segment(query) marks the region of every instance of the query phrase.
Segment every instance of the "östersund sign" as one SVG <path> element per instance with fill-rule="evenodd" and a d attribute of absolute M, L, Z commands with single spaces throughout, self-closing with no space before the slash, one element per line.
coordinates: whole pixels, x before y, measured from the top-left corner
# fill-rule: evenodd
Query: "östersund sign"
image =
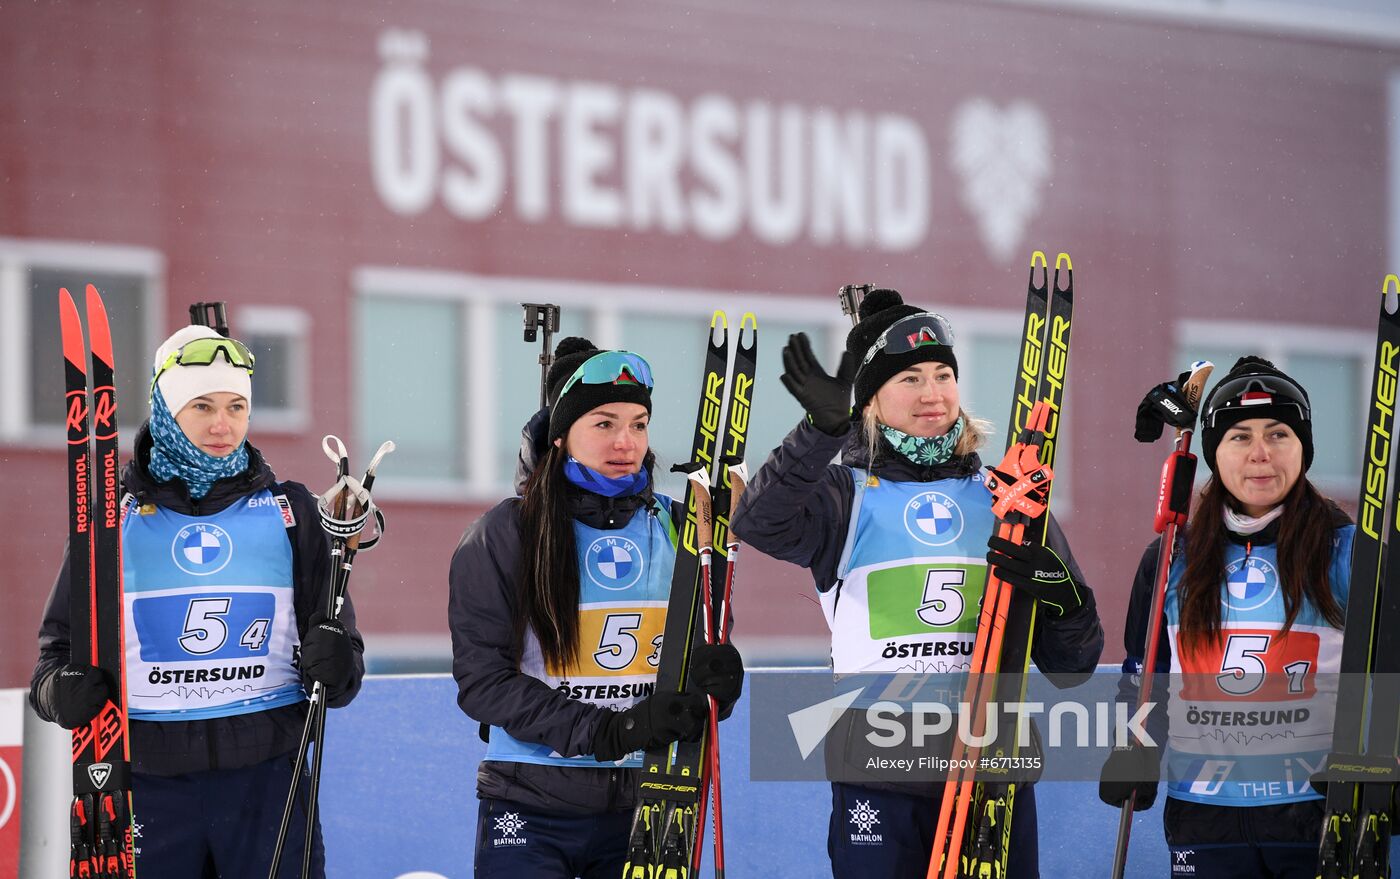
<path fill-rule="evenodd" d="M 907 116 L 737 98 L 711 92 L 687 100 L 662 90 L 459 66 L 435 81 L 427 68 L 428 42 L 419 32 L 388 30 L 380 38 L 381 67 L 370 93 L 370 150 L 374 186 L 385 207 L 404 215 L 418 215 L 438 203 L 461 220 L 481 221 L 506 212 L 531 223 L 561 221 L 575 227 L 655 231 L 724 240 L 745 232 L 772 246 L 803 241 L 891 251 L 910 250 L 925 240 L 929 224 L 929 151 L 922 126 Z"/>

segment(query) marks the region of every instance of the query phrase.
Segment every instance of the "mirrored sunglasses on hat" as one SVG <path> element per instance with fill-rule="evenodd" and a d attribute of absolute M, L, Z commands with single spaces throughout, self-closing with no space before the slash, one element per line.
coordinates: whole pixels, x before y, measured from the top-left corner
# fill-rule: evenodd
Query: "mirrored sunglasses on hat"
<path fill-rule="evenodd" d="M 637 354 L 626 351 L 615 350 L 601 352 L 591 357 L 578 367 L 564 384 L 559 396 L 564 396 L 578 382 L 593 385 L 608 384 L 645 386 L 648 390 L 654 386 L 651 369 L 647 361 Z"/>
<path fill-rule="evenodd" d="M 953 343 L 953 333 L 951 325 L 942 315 L 930 312 L 921 312 L 901 318 L 885 330 L 865 354 L 861 366 L 867 365 L 879 354 L 895 355 L 908 353 L 927 346 L 940 345 L 951 347 Z"/>
<path fill-rule="evenodd" d="M 226 361 L 232 366 L 248 370 L 250 376 L 254 369 L 255 357 L 246 345 L 234 339 L 222 338 L 200 338 L 188 342 L 170 354 L 155 372 L 152 381 L 152 390 L 163 373 L 175 365 L 186 366 L 207 366 L 213 364 L 221 353 Z"/>
<path fill-rule="evenodd" d="M 1270 374 L 1247 374 L 1223 381 L 1212 393 L 1207 403 L 1202 421 L 1205 428 L 1215 428 L 1222 413 L 1246 412 L 1253 407 L 1291 406 L 1297 409 L 1303 421 L 1311 421 L 1310 404 L 1299 386 L 1291 380 Z"/>

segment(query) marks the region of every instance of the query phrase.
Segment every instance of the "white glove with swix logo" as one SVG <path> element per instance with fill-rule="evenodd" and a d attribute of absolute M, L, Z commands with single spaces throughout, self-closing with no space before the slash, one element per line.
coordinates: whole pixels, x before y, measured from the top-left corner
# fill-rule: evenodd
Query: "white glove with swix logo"
<path fill-rule="evenodd" d="M 1035 544 L 1018 544 L 994 534 L 989 541 L 988 563 L 1000 579 L 1038 599 L 1045 610 L 1054 617 L 1061 617 L 1076 610 L 1084 604 L 1083 593 L 1066 563 L 1050 548 Z"/>

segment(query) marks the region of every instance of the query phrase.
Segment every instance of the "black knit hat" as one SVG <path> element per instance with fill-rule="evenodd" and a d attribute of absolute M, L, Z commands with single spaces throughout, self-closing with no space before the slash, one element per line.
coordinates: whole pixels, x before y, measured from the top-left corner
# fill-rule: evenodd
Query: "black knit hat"
<path fill-rule="evenodd" d="M 893 289 L 880 288 L 871 291 L 863 300 L 859 309 L 860 321 L 847 333 L 846 348 L 860 364 L 854 383 L 854 412 L 859 413 L 885 382 L 903 370 L 922 362 L 940 362 L 951 366 L 955 379 L 958 374 L 958 366 L 951 343 L 924 345 L 902 353 L 876 352 L 868 362 L 864 362 L 885 331 L 903 318 L 928 313 L 925 309 L 904 303 L 901 295 Z M 938 321 L 946 328 L 946 321 L 939 316 Z"/>
<path fill-rule="evenodd" d="M 1208 467 L 1215 473 L 1217 447 L 1228 429 L 1241 421 L 1254 418 L 1267 418 L 1287 424 L 1299 438 L 1303 448 L 1303 472 L 1310 468 L 1314 455 L 1310 403 L 1306 390 L 1297 382 L 1278 369 L 1269 361 L 1258 356 L 1248 355 L 1240 358 L 1207 396 L 1201 408 L 1202 455 Z"/>
<path fill-rule="evenodd" d="M 644 384 L 631 382 L 595 384 L 579 381 L 561 396 L 565 382 L 589 359 L 605 352 L 599 349 L 590 341 L 581 337 L 565 337 L 556 346 L 554 358 L 546 377 L 550 414 L 548 440 L 552 441 L 564 436 L 575 421 L 593 409 L 610 402 L 627 402 L 643 405 L 649 414 L 652 410 L 651 388 Z"/>

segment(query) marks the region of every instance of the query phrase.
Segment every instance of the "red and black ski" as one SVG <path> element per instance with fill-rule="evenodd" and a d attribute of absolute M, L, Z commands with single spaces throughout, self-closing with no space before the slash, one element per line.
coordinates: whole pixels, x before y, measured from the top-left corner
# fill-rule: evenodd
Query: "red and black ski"
<path fill-rule="evenodd" d="M 69 545 L 71 663 L 97 666 L 108 673 L 115 697 L 105 705 L 90 725 L 73 730 L 72 749 L 74 798 L 71 810 L 70 876 L 100 879 L 133 879 L 135 873 L 133 849 L 129 742 L 126 711 L 117 419 L 111 334 L 105 308 L 97 288 L 87 285 L 85 306 L 91 349 L 86 344 L 77 306 L 67 288 L 59 291 L 62 347 L 65 361 L 67 439 L 69 454 L 70 518 Z"/>

